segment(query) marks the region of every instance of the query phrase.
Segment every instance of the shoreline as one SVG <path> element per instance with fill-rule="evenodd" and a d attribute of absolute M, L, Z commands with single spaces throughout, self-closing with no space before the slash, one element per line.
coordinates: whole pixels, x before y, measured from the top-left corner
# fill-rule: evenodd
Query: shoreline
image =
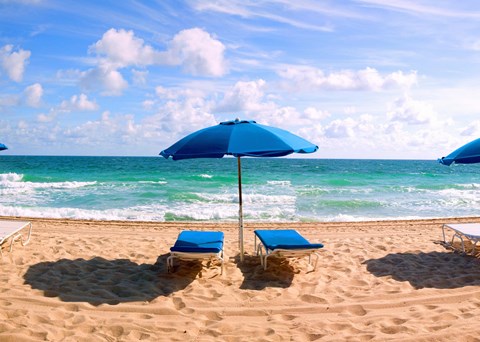
<path fill-rule="evenodd" d="M 256 226 L 263 225 L 273 225 L 277 224 L 281 226 L 288 225 L 327 225 L 331 224 L 335 225 L 372 223 L 393 222 L 443 222 L 448 223 L 459 222 L 480 221 L 480 215 L 478 216 L 466 216 L 421 218 L 405 219 L 393 219 L 389 218 L 381 219 L 345 221 L 244 221 L 244 224 Z M 152 221 L 130 220 L 112 220 L 72 218 L 29 217 L 29 216 L 0 216 L 0 220 L 12 220 L 35 221 L 65 221 L 80 222 L 103 223 L 107 223 L 118 224 L 122 223 L 129 224 L 139 224 L 156 225 L 154 224 L 179 225 L 183 224 L 190 225 L 204 224 L 211 225 L 239 225 L 236 221 L 195 220 L 187 221 Z"/>
<path fill-rule="evenodd" d="M 437 242 L 442 239 L 441 224 L 456 222 L 480 222 L 479 217 L 349 222 L 245 223 L 245 261 L 240 264 L 238 256 L 238 228 L 236 222 L 162 222 L 106 221 L 14 217 L 0 217 L 33 222 L 32 241 L 27 245 L 15 244 L 12 254 L 4 250 L 4 259 L 0 264 L 0 319 L 0 340 L 36 341 L 41 340 L 108 341 L 112 340 L 133 341 L 242 341 L 249 335 L 260 341 L 296 340 L 307 341 L 369 340 L 374 341 L 450 341 L 452 336 L 459 336 L 463 340 L 475 340 L 480 334 L 476 321 L 480 313 L 480 259 L 454 253 Z M 308 241 L 324 243 L 316 270 L 311 269 L 307 258 L 297 260 L 270 258 L 266 272 L 253 252 L 253 229 L 273 229 L 277 228 L 296 228 Z M 220 275 L 220 265 L 214 262 L 176 261 L 173 273 L 166 273 L 166 260 L 178 234 L 184 229 L 205 230 L 222 230 L 225 234 L 225 274 Z"/>

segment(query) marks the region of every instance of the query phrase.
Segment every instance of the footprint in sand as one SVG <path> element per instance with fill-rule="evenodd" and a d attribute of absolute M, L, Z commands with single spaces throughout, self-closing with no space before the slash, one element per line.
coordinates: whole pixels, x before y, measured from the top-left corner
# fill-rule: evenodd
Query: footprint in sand
<path fill-rule="evenodd" d="M 362 305 L 353 305 L 347 307 L 347 312 L 348 312 L 356 316 L 364 316 L 368 313 L 367 312 Z"/>
<path fill-rule="evenodd" d="M 173 303 L 176 309 L 179 310 L 180 310 L 186 307 L 186 305 L 182 299 L 182 298 L 175 297 L 174 299 L 173 297 Z"/>
<path fill-rule="evenodd" d="M 16 309 L 18 310 L 15 310 L 7 312 L 7 314 L 8 318 L 12 319 L 13 318 L 24 316 L 27 314 L 27 310 L 20 309 Z"/>
<path fill-rule="evenodd" d="M 300 297 L 301 300 L 308 303 L 319 304 L 327 304 L 327 301 L 323 298 L 316 296 L 308 294 L 305 294 Z"/>
<path fill-rule="evenodd" d="M 287 321 L 291 321 L 298 317 L 299 316 L 294 315 L 290 315 L 284 314 L 285 315 L 281 315 L 282 320 Z"/>
<path fill-rule="evenodd" d="M 0 307 L 2 307 L 11 306 L 12 304 L 12 302 L 4 300 L 0 300 Z"/>
<path fill-rule="evenodd" d="M 217 312 L 213 312 L 207 312 L 205 313 L 205 317 L 210 321 L 215 321 L 215 322 L 223 320 L 223 318 L 221 314 Z"/>

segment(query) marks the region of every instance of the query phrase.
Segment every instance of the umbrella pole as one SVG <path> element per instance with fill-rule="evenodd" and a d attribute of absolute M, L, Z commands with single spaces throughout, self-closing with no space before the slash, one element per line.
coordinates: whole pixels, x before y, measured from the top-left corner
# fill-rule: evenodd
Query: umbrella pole
<path fill-rule="evenodd" d="M 243 232 L 243 220 L 242 193 L 241 168 L 241 164 L 240 157 L 237 157 L 238 173 L 238 180 L 239 202 L 239 241 L 240 257 L 240 261 L 243 262 L 244 258 L 244 253 Z"/>

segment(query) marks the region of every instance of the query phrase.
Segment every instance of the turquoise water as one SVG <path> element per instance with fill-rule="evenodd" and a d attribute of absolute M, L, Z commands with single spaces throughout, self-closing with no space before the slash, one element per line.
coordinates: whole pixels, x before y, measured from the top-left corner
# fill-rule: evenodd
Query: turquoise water
<path fill-rule="evenodd" d="M 107 220 L 186 221 L 196 220 L 235 221 L 238 217 L 238 191 L 236 158 L 171 161 L 160 157 L 65 157 L 43 156 L 2 156 L 0 160 L 0 216 L 68 218 Z M 277 158 L 242 158 L 242 169 L 244 212 L 246 221 L 338 221 L 473 216 L 480 215 L 480 165 L 454 165 L 448 168 L 433 161 L 377 160 L 333 160 Z"/>

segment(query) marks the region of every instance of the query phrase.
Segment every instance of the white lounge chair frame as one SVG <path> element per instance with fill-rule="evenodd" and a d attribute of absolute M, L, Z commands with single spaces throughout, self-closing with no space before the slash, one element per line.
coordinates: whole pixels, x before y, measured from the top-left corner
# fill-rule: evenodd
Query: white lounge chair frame
<path fill-rule="evenodd" d="M 221 265 L 221 275 L 223 274 L 224 266 L 224 256 L 223 249 L 217 253 L 185 252 L 170 252 L 170 256 L 167 259 L 167 272 L 173 272 L 173 259 L 175 258 L 183 260 L 198 260 L 209 259 L 209 261 L 216 259 L 220 261 Z"/>
<path fill-rule="evenodd" d="M 10 243 L 9 252 L 12 252 L 14 241 L 20 240 L 22 246 L 27 245 L 30 241 L 32 229 L 32 225 L 31 222 L 21 221 L 8 221 L 0 220 L 0 254 L 3 259 L 2 245 L 7 243 L 10 238 Z M 28 226 L 28 234 L 25 240 L 22 230 Z"/>
<path fill-rule="evenodd" d="M 315 255 L 316 257 L 314 265 L 314 270 L 315 270 L 320 256 L 315 249 L 279 249 L 279 248 L 272 250 L 263 245 L 263 244 L 260 240 L 257 246 L 257 236 L 255 233 L 254 238 L 255 236 L 254 244 L 256 252 L 256 255 L 260 257 L 261 264 L 266 271 L 267 267 L 267 257 L 273 256 L 285 258 L 290 257 L 299 258 L 307 256 L 309 257 L 309 264 L 311 264 L 311 256 Z M 265 251 L 265 255 L 263 255 L 263 248 Z"/>
<path fill-rule="evenodd" d="M 442 224 L 442 230 L 444 242 L 447 246 L 453 247 L 453 243 L 456 237 L 460 240 L 462 249 L 462 253 L 466 253 L 464 239 L 465 238 L 472 243 L 472 248 L 470 252 L 471 255 L 475 255 L 476 244 L 480 241 L 480 223 L 464 223 L 460 224 Z M 451 229 L 454 233 L 452 237 L 451 242 L 446 242 L 446 237 L 445 228 Z"/>

